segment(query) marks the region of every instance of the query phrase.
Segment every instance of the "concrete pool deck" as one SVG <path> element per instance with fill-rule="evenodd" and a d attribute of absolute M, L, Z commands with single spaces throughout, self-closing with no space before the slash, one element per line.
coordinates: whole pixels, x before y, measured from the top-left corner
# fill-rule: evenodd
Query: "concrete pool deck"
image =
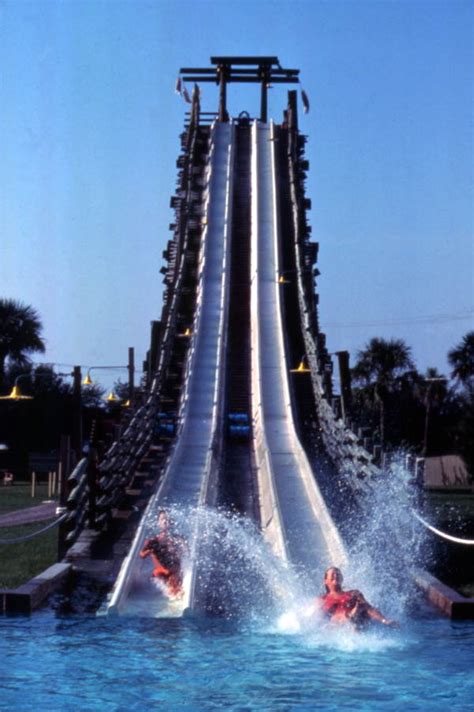
<path fill-rule="evenodd" d="M 426 571 L 417 569 L 414 573 L 414 578 L 416 583 L 424 592 L 429 602 L 443 613 L 453 620 L 474 620 L 474 597 L 470 598 L 463 596 L 455 590 L 444 584 Z"/>

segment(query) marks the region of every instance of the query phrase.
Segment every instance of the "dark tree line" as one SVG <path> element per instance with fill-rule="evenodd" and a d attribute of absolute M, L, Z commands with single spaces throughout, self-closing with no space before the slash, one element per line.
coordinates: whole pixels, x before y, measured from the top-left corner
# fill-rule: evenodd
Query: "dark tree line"
<path fill-rule="evenodd" d="M 403 340 L 374 338 L 357 354 L 356 363 L 352 370 L 354 419 L 358 426 L 369 428 L 385 450 L 404 448 L 421 455 L 459 454 L 463 456 L 471 472 L 474 473 L 474 330 L 465 335 L 459 344 L 448 353 L 448 359 L 451 369 L 449 376 L 445 376 L 432 367 L 423 374 L 417 370 L 413 361 L 410 348 Z"/>
<path fill-rule="evenodd" d="M 0 395 L 5 396 L 10 393 L 16 384 L 22 395 L 30 395 L 31 399 L 18 401 L 7 399 L 0 400 L 0 442 L 9 449 L 0 449 L 0 468 L 12 469 L 23 471 L 27 468 L 28 454 L 35 451 L 45 453 L 58 450 L 61 435 L 72 435 L 78 406 L 73 391 L 72 373 L 57 374 L 52 365 L 32 365 L 31 355 L 45 352 L 45 344 L 42 336 L 43 326 L 38 314 L 33 308 L 15 300 L 0 299 Z M 110 414 L 103 401 L 104 389 L 97 385 L 81 387 L 81 404 L 84 441 L 88 440 L 91 433 L 98 423 L 107 425 Z M 113 429 L 114 418 L 109 429 Z"/>
<path fill-rule="evenodd" d="M 402 340 L 374 338 L 359 352 L 352 372 L 353 390 L 353 416 L 356 426 L 368 427 L 385 450 L 404 448 L 421 455 L 461 454 L 474 474 L 474 331 L 470 331 L 447 355 L 451 370 L 448 378 L 431 368 L 424 375 L 416 369 L 409 346 Z M 24 452 L 33 450 L 46 451 L 57 448 L 60 433 L 71 433 L 74 406 L 71 380 L 54 372 L 52 366 L 33 366 L 29 356 L 45 351 L 42 322 L 37 312 L 32 307 L 11 299 L 0 299 L 0 395 L 5 395 L 13 386 L 17 377 L 22 373 L 21 386 L 23 391 L 34 396 L 33 400 L 20 403 L 4 400 L 0 401 L 0 443 L 12 443 Z M 88 439 L 92 424 L 103 412 L 103 390 L 96 385 L 82 388 L 82 404 L 84 411 L 84 438 Z M 119 382 L 115 387 L 121 398 L 127 399 L 127 386 Z"/>

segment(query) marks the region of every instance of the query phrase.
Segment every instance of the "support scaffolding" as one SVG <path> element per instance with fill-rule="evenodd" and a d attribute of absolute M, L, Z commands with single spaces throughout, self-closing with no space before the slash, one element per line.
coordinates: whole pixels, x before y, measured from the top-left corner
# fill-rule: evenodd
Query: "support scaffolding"
<path fill-rule="evenodd" d="M 268 119 L 268 89 L 271 84 L 294 83 L 299 83 L 299 70 L 282 68 L 277 57 L 273 56 L 212 56 L 211 63 L 216 66 L 212 68 L 191 68 L 185 67 L 180 69 L 180 74 L 185 81 L 200 82 L 212 82 L 219 86 L 219 106 L 218 119 L 225 122 L 229 120 L 227 109 L 227 83 L 257 83 L 261 85 L 260 121 L 266 123 Z"/>

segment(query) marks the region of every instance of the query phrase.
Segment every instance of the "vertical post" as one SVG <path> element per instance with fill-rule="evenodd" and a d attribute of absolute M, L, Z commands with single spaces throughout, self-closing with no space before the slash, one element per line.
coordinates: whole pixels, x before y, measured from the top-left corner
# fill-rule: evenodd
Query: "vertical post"
<path fill-rule="evenodd" d="M 374 463 L 379 464 L 380 464 L 382 456 L 382 450 L 381 446 L 377 444 L 373 446 L 373 459 Z"/>
<path fill-rule="evenodd" d="M 128 353 L 128 376 L 129 394 L 130 404 L 133 405 L 134 399 L 134 373 L 135 369 L 134 364 L 134 348 L 129 346 Z"/>
<path fill-rule="evenodd" d="M 33 471 L 31 474 L 31 497 L 34 498 L 36 494 L 36 472 Z"/>
<path fill-rule="evenodd" d="M 424 489 L 425 465 L 425 457 L 416 458 L 415 463 L 415 480 L 418 487 L 420 491 Z"/>
<path fill-rule="evenodd" d="M 67 499 L 66 482 L 68 476 L 70 472 L 71 464 L 71 439 L 69 435 L 62 434 L 60 438 L 60 460 L 58 474 L 58 484 L 59 504 L 64 505 Z"/>
<path fill-rule="evenodd" d="M 337 352 L 340 381 L 342 412 L 344 423 L 351 416 L 352 403 L 351 378 L 349 364 L 349 351 L 340 351 Z"/>
<path fill-rule="evenodd" d="M 60 456 L 59 471 L 58 475 L 59 479 L 58 486 L 59 494 L 58 503 L 60 512 L 65 511 L 68 494 L 66 483 L 67 483 L 67 478 L 70 472 L 70 465 L 71 449 L 70 436 L 66 435 L 61 435 L 60 444 Z M 58 562 L 63 559 L 67 549 L 66 538 L 68 531 L 65 522 L 60 522 L 58 529 Z"/>
<path fill-rule="evenodd" d="M 219 121 L 227 122 L 228 116 L 226 106 L 226 75 L 227 73 L 225 65 L 219 65 L 217 69 L 218 74 L 219 78 Z"/>
<path fill-rule="evenodd" d="M 150 387 L 152 378 L 157 368 L 158 358 L 158 349 L 161 330 L 161 321 L 151 321 L 151 341 L 149 353 L 148 366 L 148 381 L 147 385 Z"/>
<path fill-rule="evenodd" d="M 72 444 L 72 448 L 76 458 L 76 464 L 82 458 L 82 413 L 81 390 L 81 366 L 74 366 L 73 373 L 73 421 Z"/>
<path fill-rule="evenodd" d="M 429 444 L 429 440 L 430 420 L 432 405 L 432 391 L 434 384 L 444 382 L 448 379 L 444 377 L 436 377 L 425 378 L 425 383 L 428 384 L 425 396 L 425 417 L 423 441 L 422 457 L 425 458 L 428 456 Z"/>
<path fill-rule="evenodd" d="M 260 119 L 262 123 L 266 123 L 268 115 L 268 84 L 270 76 L 269 69 L 268 65 L 263 65 L 259 68 L 262 76 L 261 87 L 261 104 Z"/>
<path fill-rule="evenodd" d="M 262 123 L 267 123 L 268 106 L 267 87 L 265 81 L 262 81 L 261 90 L 261 115 L 260 119 Z"/>
<path fill-rule="evenodd" d="M 332 380 L 332 375 L 333 365 L 330 357 L 326 357 L 323 369 L 322 377 L 325 396 L 326 400 L 330 403 L 332 402 L 333 391 Z"/>
<path fill-rule="evenodd" d="M 293 131 L 297 131 L 298 127 L 298 122 L 297 99 L 297 92 L 294 90 L 290 90 L 288 93 L 288 123 L 289 129 Z"/>
<path fill-rule="evenodd" d="M 423 442 L 422 457 L 426 459 L 428 452 L 429 426 L 431 409 L 431 400 L 432 382 L 429 381 L 425 397 L 425 414 L 424 431 Z"/>

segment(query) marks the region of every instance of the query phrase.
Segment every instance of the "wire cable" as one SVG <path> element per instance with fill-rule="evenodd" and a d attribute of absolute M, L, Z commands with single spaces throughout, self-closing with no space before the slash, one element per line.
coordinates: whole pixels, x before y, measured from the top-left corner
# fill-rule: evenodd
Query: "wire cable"
<path fill-rule="evenodd" d="M 0 539 L 0 545 L 4 545 L 20 543 L 34 538 L 37 536 L 42 534 L 59 524 L 62 521 L 68 516 L 68 512 L 66 512 L 45 527 L 27 535 L 19 537 L 8 539 Z"/>
<path fill-rule="evenodd" d="M 459 538 L 461 537 L 456 537 L 440 530 L 434 527 L 426 521 L 414 510 L 412 510 L 413 515 L 429 530 L 434 533 L 438 536 L 449 541 L 463 545 L 474 546 L 474 540 Z"/>
<path fill-rule="evenodd" d="M 468 310 L 466 311 L 448 314 L 437 314 L 413 316 L 414 317 L 398 318 L 356 322 L 327 322 L 322 325 L 326 328 L 358 328 L 376 326 L 382 326 L 420 324 L 437 324 L 468 319 L 474 317 L 474 310 Z"/>

